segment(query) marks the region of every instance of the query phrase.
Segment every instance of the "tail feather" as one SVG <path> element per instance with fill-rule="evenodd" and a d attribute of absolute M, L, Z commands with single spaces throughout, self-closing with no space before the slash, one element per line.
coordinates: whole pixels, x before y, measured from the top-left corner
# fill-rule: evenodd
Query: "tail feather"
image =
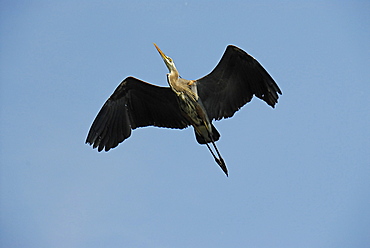
<path fill-rule="evenodd" d="M 206 128 L 204 127 L 199 129 L 204 129 L 202 133 L 203 134 L 199 134 L 196 129 L 194 129 L 197 142 L 200 144 L 204 144 L 211 143 L 213 139 L 214 143 L 215 142 L 219 140 L 220 136 L 219 132 L 217 130 L 214 126 L 215 125 L 211 124 L 212 130 L 212 138 L 208 135 L 210 135 Z"/>

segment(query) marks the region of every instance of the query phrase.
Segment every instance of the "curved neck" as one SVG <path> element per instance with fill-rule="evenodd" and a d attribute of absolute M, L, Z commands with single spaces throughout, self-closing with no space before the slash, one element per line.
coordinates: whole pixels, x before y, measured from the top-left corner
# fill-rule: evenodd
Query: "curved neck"
<path fill-rule="evenodd" d="M 178 84 L 179 74 L 177 70 L 176 69 L 172 69 L 167 75 L 168 84 L 172 87 L 171 88 L 175 89 L 177 92 Z"/>

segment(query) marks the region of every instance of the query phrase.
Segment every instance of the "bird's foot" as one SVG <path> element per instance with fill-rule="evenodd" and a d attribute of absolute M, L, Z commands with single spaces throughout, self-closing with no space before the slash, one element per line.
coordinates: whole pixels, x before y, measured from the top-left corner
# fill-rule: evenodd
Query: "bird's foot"
<path fill-rule="evenodd" d="M 226 175 L 227 177 L 228 175 L 228 171 L 225 163 L 223 159 L 224 158 L 216 158 L 215 156 L 215 160 L 216 162 L 221 168 Z"/>

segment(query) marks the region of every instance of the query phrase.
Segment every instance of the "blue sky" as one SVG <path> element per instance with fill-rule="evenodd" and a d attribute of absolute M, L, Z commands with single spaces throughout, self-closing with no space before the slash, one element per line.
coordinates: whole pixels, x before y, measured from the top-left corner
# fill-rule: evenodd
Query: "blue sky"
<path fill-rule="evenodd" d="M 369 113 L 370 43 L 370 5 L 367 1 L 66 1 L 0 1 L 0 135 L 0 247 L 271 247 L 370 247 L 370 117 Z M 228 44 L 235 44 L 254 56 L 268 71 L 284 92 L 274 110 L 257 98 L 242 108 L 233 118 L 214 123 L 222 135 L 218 145 L 229 169 L 228 179 L 214 162 L 206 147 L 197 144 L 192 129 L 174 130 L 149 127 L 135 130 L 130 138 L 111 151 L 99 153 L 84 143 L 89 127 L 104 102 L 125 77 L 134 76 L 154 84 L 165 86 L 167 69 L 154 47 L 153 41 L 174 60 L 183 78 L 196 79 L 208 74 L 218 62 Z"/>

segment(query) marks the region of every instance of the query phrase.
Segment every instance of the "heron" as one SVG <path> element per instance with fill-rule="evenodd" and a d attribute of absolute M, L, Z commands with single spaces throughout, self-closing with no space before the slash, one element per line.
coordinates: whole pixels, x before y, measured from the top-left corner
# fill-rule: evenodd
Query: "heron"
<path fill-rule="evenodd" d="M 274 108 L 279 97 L 282 93 L 275 81 L 256 59 L 235 45 L 228 45 L 221 59 L 214 69 L 208 75 L 196 80 L 187 80 L 181 77 L 172 59 L 163 53 L 161 49 L 154 43 L 155 48 L 159 53 L 168 69 L 167 80 L 169 87 L 160 87 L 130 76 L 122 81 L 101 108 L 92 124 L 86 139 L 86 143 L 98 149 L 99 152 L 103 150 L 108 151 L 130 137 L 132 130 L 141 127 L 152 126 L 179 129 L 183 129 L 192 126 L 194 130 L 196 139 L 199 144 L 205 144 L 216 162 L 228 177 L 228 170 L 215 142 L 220 139 L 220 134 L 211 121 L 231 117 L 243 106 L 252 100 L 253 96 L 261 99 Z"/>

